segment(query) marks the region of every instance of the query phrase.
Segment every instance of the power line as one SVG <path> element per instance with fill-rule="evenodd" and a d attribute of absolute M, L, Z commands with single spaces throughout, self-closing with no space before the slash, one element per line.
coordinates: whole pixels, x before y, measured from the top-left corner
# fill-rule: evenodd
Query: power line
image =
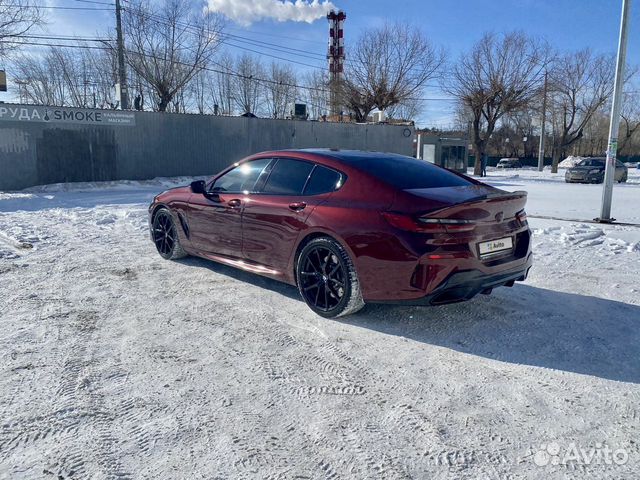
<path fill-rule="evenodd" d="M 236 48 L 261 55 L 304 66 L 321 70 L 325 69 L 319 66 L 282 57 L 265 52 L 259 51 L 240 45 L 232 43 L 227 40 L 221 39 L 220 43 Z M 173 25 L 160 17 L 151 13 L 132 10 L 128 8 L 123 8 L 126 12 L 137 16 L 150 19 L 159 24 L 172 27 Z M 174 24 L 181 27 L 186 31 L 195 35 L 200 35 L 202 32 L 197 27 L 187 23 L 179 22 L 174 22 Z M 234 37 L 234 41 L 245 42 L 248 40 L 254 42 L 250 39 L 245 40 L 242 36 L 228 34 L 223 34 L 223 36 Z M 292 52 L 280 50 L 281 53 L 288 53 L 297 56 L 302 56 L 298 54 Z M 261 48 L 268 49 L 270 47 L 262 47 L 262 45 L 256 45 Z M 289 47 L 279 47 L 282 49 L 289 50 Z M 257 40 L 253 43 L 264 43 Z"/>
<path fill-rule="evenodd" d="M 84 3 L 95 4 L 102 5 L 106 5 L 115 6 L 115 4 L 111 2 L 106 2 L 91 0 L 75 0 L 73 1 Z"/>
<path fill-rule="evenodd" d="M 60 6 L 38 5 L 24 5 L 25 8 L 47 9 L 58 10 L 72 10 L 95 11 L 112 11 L 112 8 L 88 7 L 70 7 Z M 7 4 L 0 4 L 0 6 L 5 7 L 15 7 L 15 5 Z"/>
<path fill-rule="evenodd" d="M 226 70 L 222 70 L 209 67 L 201 67 L 201 70 L 242 78 L 246 80 L 252 80 L 258 82 L 266 83 L 318 92 L 329 93 L 328 89 L 272 80 L 257 77 Z M 76 45 L 30 42 L 9 41 L 4 40 L 5 43 L 40 46 L 101 50 L 113 51 L 111 47 L 104 46 Z M 417 98 L 411 97 L 406 100 L 429 101 L 437 101 L 454 102 L 458 99 L 452 98 Z M 132 51 L 125 49 L 126 52 L 133 55 L 137 55 L 156 60 L 165 61 L 166 59 L 156 56 L 139 52 Z M 171 63 L 184 66 L 192 67 L 193 65 L 175 60 Z M 218 62 L 213 62 L 221 66 Z"/>
<path fill-rule="evenodd" d="M 112 49 L 108 47 L 103 47 L 84 45 L 80 45 L 58 44 L 50 43 L 28 42 L 24 42 L 17 40 L 12 41 L 4 40 L 0 42 L 1 43 L 5 43 L 21 45 L 36 46 L 44 46 L 53 47 L 70 48 L 87 49 L 108 50 Z"/>
<path fill-rule="evenodd" d="M 325 70 L 324 68 L 318 66 L 295 60 L 285 58 L 275 55 L 264 52 L 262 52 L 246 47 L 239 45 L 234 44 L 223 40 L 220 42 L 230 46 L 261 55 L 263 55 L 280 60 L 312 68 L 320 69 Z"/>
<path fill-rule="evenodd" d="M 48 40 L 73 41 L 94 42 L 104 43 L 112 40 L 108 39 L 108 38 L 84 37 L 60 36 L 52 35 L 32 35 L 24 34 L 19 37 L 22 38 L 26 38 Z"/>
<path fill-rule="evenodd" d="M 326 46 L 327 42 L 323 41 L 316 40 L 304 39 L 300 37 L 296 37 L 283 35 L 259 31 L 251 30 L 251 33 L 257 35 L 261 35 L 298 41 L 303 42 L 318 44 L 322 44 Z M 233 30 L 242 32 L 246 32 L 246 30 L 238 28 L 232 27 L 224 27 L 228 30 Z"/>
<path fill-rule="evenodd" d="M 316 53 L 296 48 L 283 46 L 267 42 L 260 41 L 237 35 L 227 33 L 222 34 L 227 37 L 231 37 L 235 41 L 243 42 L 256 45 L 257 46 L 261 46 L 265 45 L 270 46 L 275 50 L 282 50 L 286 53 L 290 52 L 301 52 L 298 56 L 306 57 L 310 58 L 314 60 L 320 60 L 318 59 L 326 60 L 326 55 L 324 54 Z"/>
<path fill-rule="evenodd" d="M 295 56 L 310 58 L 313 60 L 327 59 L 324 54 L 316 54 L 312 52 L 296 53 L 305 51 L 290 47 L 277 45 L 272 43 L 252 39 L 238 35 L 225 33 L 221 36 L 233 37 L 234 42 L 249 43 L 253 46 L 268 50 L 273 50 Z M 236 48 L 283 61 L 316 69 L 320 71 L 327 71 L 326 66 L 315 65 L 261 51 L 233 43 L 227 40 L 221 40 L 220 43 Z M 157 15 L 151 13 L 125 9 L 129 13 L 141 17 L 150 19 L 161 25 L 169 26 L 173 25 Z M 200 35 L 201 31 L 196 27 L 190 24 L 182 22 L 174 22 L 174 24 L 183 28 L 190 33 L 196 35 Z M 345 63 L 348 65 L 354 65 L 355 63 L 347 59 Z M 319 56 L 319 58 L 308 57 L 307 53 Z M 439 88 L 439 86 L 426 84 L 425 87 L 430 87 Z M 408 68 L 408 73 L 413 68 Z"/>

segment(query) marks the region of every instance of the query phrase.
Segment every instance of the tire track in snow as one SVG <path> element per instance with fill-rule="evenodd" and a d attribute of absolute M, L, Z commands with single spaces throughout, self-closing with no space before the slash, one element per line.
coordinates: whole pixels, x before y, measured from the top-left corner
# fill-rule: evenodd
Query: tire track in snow
<path fill-rule="evenodd" d="M 33 243 L 20 241 L 12 237 L 1 231 L 0 232 L 0 258 L 17 258 L 22 256 L 32 249 L 33 249 Z"/>
<path fill-rule="evenodd" d="M 58 459 L 50 470 L 59 476 L 72 471 L 77 475 L 89 477 L 99 475 L 108 478 L 126 480 L 132 477 L 121 464 L 120 444 L 113 430 L 115 424 L 124 414 L 121 403 L 113 412 L 108 408 L 102 395 L 99 391 L 105 377 L 122 378 L 124 373 L 119 371 L 118 365 L 101 365 L 95 355 L 96 338 L 99 334 L 99 314 L 92 310 L 80 310 L 69 324 L 69 331 L 65 333 L 73 340 L 67 348 L 69 353 L 62 369 L 60 383 L 53 401 L 66 408 L 82 408 L 93 413 L 91 415 L 71 420 L 68 428 L 85 434 L 62 444 L 57 452 Z M 114 395 L 120 403 L 126 392 L 120 381 L 116 386 Z M 78 438 L 85 438 L 85 442 L 81 442 Z"/>

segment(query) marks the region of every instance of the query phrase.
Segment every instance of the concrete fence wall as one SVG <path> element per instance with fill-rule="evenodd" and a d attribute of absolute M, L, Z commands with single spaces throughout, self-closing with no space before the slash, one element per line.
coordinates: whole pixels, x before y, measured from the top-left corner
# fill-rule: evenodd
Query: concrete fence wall
<path fill-rule="evenodd" d="M 16 190 L 35 185 L 63 182 L 148 179 L 160 176 L 205 175 L 215 173 L 231 163 L 256 152 L 275 149 L 320 147 L 382 151 L 413 155 L 414 127 L 382 125 L 358 125 L 354 124 L 145 112 L 127 112 L 5 104 L 0 104 L 0 190 Z"/>

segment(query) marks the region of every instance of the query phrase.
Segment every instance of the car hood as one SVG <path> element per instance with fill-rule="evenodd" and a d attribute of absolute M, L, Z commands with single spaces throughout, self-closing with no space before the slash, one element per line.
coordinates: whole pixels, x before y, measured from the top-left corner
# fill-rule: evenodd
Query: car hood
<path fill-rule="evenodd" d="M 181 199 L 186 200 L 192 193 L 190 186 L 181 186 L 168 189 L 156 195 L 155 199 L 156 201 L 165 202 L 165 201 Z"/>

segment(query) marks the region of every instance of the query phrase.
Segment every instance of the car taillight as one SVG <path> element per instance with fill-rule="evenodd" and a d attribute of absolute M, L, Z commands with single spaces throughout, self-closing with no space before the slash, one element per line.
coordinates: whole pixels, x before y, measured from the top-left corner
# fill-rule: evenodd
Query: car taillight
<path fill-rule="evenodd" d="M 527 222 L 527 216 L 525 210 L 523 209 L 516 214 L 516 217 L 521 224 L 526 224 Z"/>
<path fill-rule="evenodd" d="M 452 233 L 470 231 L 475 228 L 475 224 L 471 220 L 449 219 L 444 219 L 424 217 L 419 217 L 415 219 L 410 216 L 393 212 L 383 212 L 382 215 L 385 220 L 393 226 L 400 229 L 409 231 L 427 233 Z"/>
<path fill-rule="evenodd" d="M 391 212 L 382 212 L 381 214 L 384 219 L 390 224 L 395 227 L 402 230 L 413 231 L 420 231 L 420 226 L 409 216 L 397 213 Z"/>
<path fill-rule="evenodd" d="M 470 231 L 475 228 L 475 223 L 469 220 L 455 219 L 440 219 L 436 218 L 420 217 L 418 220 L 418 222 L 424 225 L 434 226 L 435 227 L 444 228 L 446 232 L 450 233 L 459 232 Z"/>

